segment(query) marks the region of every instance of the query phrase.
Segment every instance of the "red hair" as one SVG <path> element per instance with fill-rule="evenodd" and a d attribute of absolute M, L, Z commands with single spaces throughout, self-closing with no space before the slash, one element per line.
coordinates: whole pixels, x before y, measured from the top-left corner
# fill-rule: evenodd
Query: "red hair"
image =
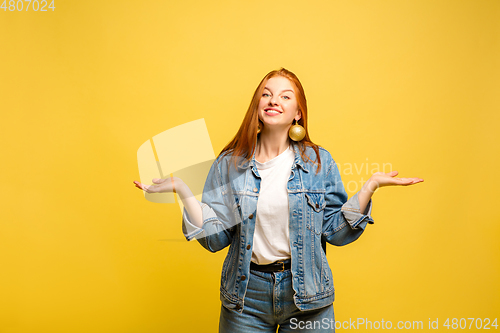
<path fill-rule="evenodd" d="M 299 80 L 295 74 L 283 68 L 269 72 L 262 80 L 255 91 L 248 109 L 241 125 L 235 136 L 222 150 L 219 155 L 232 153 L 235 156 L 240 156 L 248 160 L 252 157 L 256 147 L 258 133 L 257 132 L 260 121 L 258 117 L 258 107 L 265 86 L 268 80 L 273 77 L 280 76 L 287 78 L 294 86 L 299 109 L 301 113 L 301 117 L 298 123 L 305 129 L 306 135 L 301 141 L 297 142 L 302 159 L 306 162 L 313 161 L 305 154 L 306 146 L 312 147 L 316 154 L 316 159 L 314 162 L 318 167 L 316 173 L 320 172 L 321 166 L 321 161 L 319 155 L 319 147 L 310 140 L 307 128 L 307 104 L 304 90 Z M 236 164 L 236 159 L 233 160 Z"/>

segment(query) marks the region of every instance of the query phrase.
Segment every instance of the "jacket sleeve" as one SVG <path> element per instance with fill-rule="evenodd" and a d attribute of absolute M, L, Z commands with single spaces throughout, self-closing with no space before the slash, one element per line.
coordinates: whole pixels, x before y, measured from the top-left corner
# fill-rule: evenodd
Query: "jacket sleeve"
<path fill-rule="evenodd" d="M 361 212 L 359 207 L 358 192 L 351 199 L 347 200 L 347 194 L 344 188 L 337 165 L 330 156 L 325 181 L 325 199 L 326 203 L 324 211 L 323 238 L 329 243 L 334 245 L 341 246 L 351 243 L 360 237 L 368 223 L 373 224 L 373 220 L 371 216 L 372 201 L 370 200 L 365 211 Z"/>
<path fill-rule="evenodd" d="M 199 243 L 209 251 L 215 252 L 220 250 L 231 244 L 236 225 L 242 221 L 238 211 L 234 195 L 231 189 L 231 184 L 227 181 L 223 181 L 220 170 L 219 159 L 216 159 L 211 167 L 204 186 L 202 197 L 200 204 L 202 210 L 203 226 L 200 228 L 192 224 L 185 208 L 183 212 L 183 233 L 187 240 L 197 239 Z"/>

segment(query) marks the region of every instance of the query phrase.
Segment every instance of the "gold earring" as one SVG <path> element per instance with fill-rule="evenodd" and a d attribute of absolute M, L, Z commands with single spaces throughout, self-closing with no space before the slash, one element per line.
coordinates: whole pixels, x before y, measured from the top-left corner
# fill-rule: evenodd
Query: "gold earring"
<path fill-rule="evenodd" d="M 294 141 L 300 141 L 305 137 L 306 133 L 305 128 L 300 125 L 297 122 L 297 120 L 295 120 L 295 124 L 290 127 L 289 132 L 289 137 Z"/>
<path fill-rule="evenodd" d="M 258 125 L 257 133 L 258 135 L 261 131 L 261 127 L 259 123 Z"/>

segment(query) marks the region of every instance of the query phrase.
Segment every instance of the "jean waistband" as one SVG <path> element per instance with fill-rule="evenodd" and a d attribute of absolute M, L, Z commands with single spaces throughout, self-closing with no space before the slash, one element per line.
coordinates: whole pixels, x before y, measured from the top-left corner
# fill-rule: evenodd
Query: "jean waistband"
<path fill-rule="evenodd" d="M 291 261 L 292 260 L 289 259 L 285 260 L 281 260 L 265 265 L 259 265 L 252 262 L 251 261 L 250 268 L 252 270 L 264 272 L 281 272 L 292 269 L 291 268 Z"/>

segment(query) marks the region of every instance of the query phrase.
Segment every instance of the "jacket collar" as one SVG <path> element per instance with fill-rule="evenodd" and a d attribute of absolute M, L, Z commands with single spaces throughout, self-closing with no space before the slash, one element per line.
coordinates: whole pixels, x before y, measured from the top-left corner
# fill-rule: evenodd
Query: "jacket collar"
<path fill-rule="evenodd" d="M 301 167 L 304 171 L 304 172 L 308 173 L 309 171 L 301 157 L 298 144 L 294 142 L 292 142 L 292 148 L 293 146 L 295 156 L 293 166 L 292 164 L 292 169 L 294 169 L 297 165 Z M 249 160 L 244 160 L 239 166 L 238 164 L 238 168 L 245 169 L 249 169 L 247 168 L 252 167 L 252 169 L 256 168 L 255 155 L 256 151 L 255 149 L 251 159 Z"/>

